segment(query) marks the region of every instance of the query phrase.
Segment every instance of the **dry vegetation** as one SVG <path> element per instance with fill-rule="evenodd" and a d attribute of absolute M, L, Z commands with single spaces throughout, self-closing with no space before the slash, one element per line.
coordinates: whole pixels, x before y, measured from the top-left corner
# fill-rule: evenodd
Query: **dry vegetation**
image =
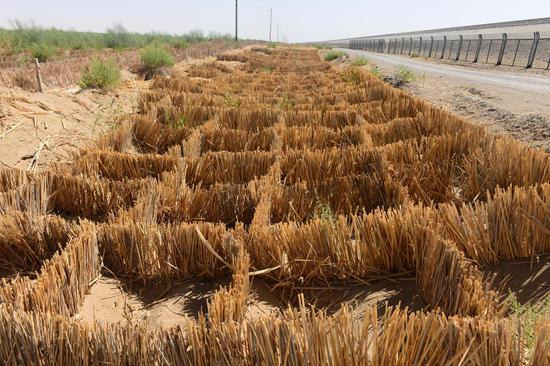
<path fill-rule="evenodd" d="M 140 49 L 117 50 L 109 49 L 101 50 L 85 50 L 67 51 L 65 56 L 51 60 L 41 65 L 44 88 L 61 88 L 71 86 L 79 83 L 82 73 L 94 59 L 113 59 L 121 69 L 138 72 L 141 66 Z M 17 87 L 31 91 L 37 90 L 37 86 L 34 63 L 27 62 L 22 64 L 16 60 L 9 60 L 0 62 L 0 86 L 12 88 Z M 192 58 L 197 58 L 215 55 L 226 50 L 234 48 L 232 43 L 221 41 L 210 41 L 212 42 L 191 44 L 184 49 L 171 48 L 170 52 L 178 62 Z"/>
<path fill-rule="evenodd" d="M 511 260 L 546 261 L 550 252 L 550 157 L 508 138 L 488 134 L 484 130 L 387 85 L 375 77 L 355 68 L 341 72 L 321 60 L 314 49 L 278 48 L 269 52 L 232 52 L 219 57 L 218 61 L 195 66 L 175 78 L 156 78 L 150 90 L 140 95 L 139 112 L 91 147 L 80 151 L 70 164 L 54 166 L 36 175 L 14 170 L 0 170 L 0 308 L 0 358 L 4 364 L 123 364 L 464 365 L 541 365 L 550 363 L 549 324 L 541 315 L 531 342 L 525 336 L 529 331 L 512 314 L 503 292 L 483 280 L 483 267 Z M 105 313 L 94 313 L 91 320 L 84 310 L 108 301 L 95 295 L 107 279 L 116 283 L 124 301 L 109 310 L 121 314 L 115 322 Z M 173 318 L 173 305 L 182 303 L 174 321 L 158 326 L 159 303 L 169 309 Z M 177 283 L 187 288 L 172 302 L 165 301 Z M 238 69 L 226 67 L 227 62 L 242 63 Z M 146 294 L 151 287 L 162 288 L 152 296 Z"/>

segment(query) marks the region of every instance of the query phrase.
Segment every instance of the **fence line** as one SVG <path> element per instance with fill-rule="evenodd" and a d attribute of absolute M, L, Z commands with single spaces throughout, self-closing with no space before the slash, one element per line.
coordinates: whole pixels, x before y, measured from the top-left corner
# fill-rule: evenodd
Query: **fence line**
<path fill-rule="evenodd" d="M 455 61 L 523 67 L 550 70 L 550 38 L 541 38 L 539 31 L 534 33 L 532 38 L 509 38 L 508 33 L 503 33 L 500 38 L 492 37 L 485 38 L 482 34 L 475 36 L 468 35 L 433 37 L 412 37 L 353 39 L 325 42 L 324 44 L 334 47 L 345 48 L 357 50 L 365 50 L 373 52 L 417 56 Z"/>

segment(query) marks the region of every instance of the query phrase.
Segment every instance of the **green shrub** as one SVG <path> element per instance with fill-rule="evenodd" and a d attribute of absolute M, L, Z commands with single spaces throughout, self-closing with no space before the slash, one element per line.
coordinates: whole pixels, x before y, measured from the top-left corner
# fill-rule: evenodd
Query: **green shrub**
<path fill-rule="evenodd" d="M 395 78 L 398 83 L 403 84 L 409 83 L 414 81 L 417 79 L 417 75 L 409 68 L 408 67 L 403 65 L 399 65 L 394 75 Z"/>
<path fill-rule="evenodd" d="M 331 51 L 327 53 L 324 58 L 325 61 L 332 61 L 344 55 L 344 53 L 340 51 Z"/>
<path fill-rule="evenodd" d="M 104 36 L 104 43 L 107 48 L 119 49 L 131 47 L 132 43 L 132 37 L 130 33 L 120 24 L 115 24 L 110 28 L 108 28 Z"/>
<path fill-rule="evenodd" d="M 352 63 L 353 66 L 364 66 L 368 64 L 368 62 L 366 58 L 361 56 L 357 57 Z"/>
<path fill-rule="evenodd" d="M 174 65 L 174 59 L 172 55 L 163 47 L 156 44 L 152 44 L 147 46 L 142 49 L 140 55 L 142 63 L 147 67 L 153 69 L 157 69 L 163 67 L 169 67 Z"/>
<path fill-rule="evenodd" d="M 106 90 L 114 88 L 120 81 L 121 77 L 120 69 L 115 59 L 104 60 L 96 59 L 91 62 L 91 63 L 87 69 L 82 72 L 80 83 L 81 88 L 96 88 Z"/>
<path fill-rule="evenodd" d="M 188 42 L 184 40 L 178 39 L 177 39 L 172 42 L 172 46 L 177 49 L 187 49 L 188 47 Z"/>
<path fill-rule="evenodd" d="M 410 57 L 413 58 L 417 58 L 421 56 L 417 53 L 411 53 Z"/>
<path fill-rule="evenodd" d="M 379 66 L 374 66 L 370 71 L 373 76 L 377 77 L 381 77 L 381 73 L 379 68 L 377 67 Z"/>
<path fill-rule="evenodd" d="M 277 48 L 277 43 L 275 42 L 269 42 L 268 44 L 268 48 L 272 48 L 273 49 Z"/>
<path fill-rule="evenodd" d="M 32 57 L 38 59 L 39 62 L 45 62 L 53 57 L 58 51 L 56 47 L 51 46 L 44 44 L 40 44 L 36 43 L 31 45 L 30 49 L 29 49 L 32 55 Z"/>
<path fill-rule="evenodd" d="M 324 45 L 319 44 L 317 45 L 312 46 L 319 50 L 321 50 L 328 49 L 328 50 L 332 49 L 331 47 Z"/>
<path fill-rule="evenodd" d="M 120 24 L 115 24 L 107 29 L 105 33 L 89 32 L 82 32 L 41 27 L 31 22 L 30 23 L 14 20 L 9 22 L 12 29 L 0 29 L 0 47 L 11 53 L 19 53 L 30 50 L 34 44 L 68 50 L 112 48 L 116 49 L 133 48 L 140 48 L 153 43 L 174 45 L 175 48 L 185 48 L 188 43 L 198 42 L 206 40 L 227 40 L 232 39 L 230 35 L 212 32 L 206 38 L 201 30 L 195 30 L 181 35 L 171 35 L 154 32 L 144 34 L 132 33 Z"/>

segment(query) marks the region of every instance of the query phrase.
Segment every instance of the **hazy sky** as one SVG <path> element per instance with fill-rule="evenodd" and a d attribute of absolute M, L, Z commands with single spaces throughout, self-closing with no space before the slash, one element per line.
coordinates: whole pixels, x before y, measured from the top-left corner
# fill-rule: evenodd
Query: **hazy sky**
<path fill-rule="evenodd" d="M 240 35 L 250 38 L 267 39 L 269 32 L 269 9 L 273 7 L 273 37 L 275 41 L 277 24 L 280 24 L 281 41 L 284 35 L 291 42 L 323 40 L 354 36 L 361 36 L 500 21 L 545 17 L 550 17 L 550 0 L 393 0 L 341 0 L 337 1 L 319 0 L 294 1 L 290 0 L 239 0 Z M 235 0 L 205 0 L 199 1 L 179 0 L 0 0 L 0 27 L 9 27 L 9 19 L 32 20 L 38 25 L 83 30 L 103 31 L 117 21 L 122 23 L 128 30 L 141 32 L 158 31 L 173 33 L 182 33 L 198 28 L 205 30 L 234 33 L 234 12 Z"/>

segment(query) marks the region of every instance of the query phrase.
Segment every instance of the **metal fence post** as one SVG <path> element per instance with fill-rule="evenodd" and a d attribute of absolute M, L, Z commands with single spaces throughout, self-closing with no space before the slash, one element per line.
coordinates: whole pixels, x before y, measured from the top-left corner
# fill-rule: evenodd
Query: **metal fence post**
<path fill-rule="evenodd" d="M 413 42 L 413 37 L 410 37 L 410 42 L 408 54 L 410 56 L 412 52 Z"/>
<path fill-rule="evenodd" d="M 499 54 L 496 65 L 498 65 L 497 66 L 502 64 L 503 58 L 505 52 L 507 41 L 507 33 L 503 33 L 502 36 L 501 46 Z"/>
<path fill-rule="evenodd" d="M 443 59 L 444 57 L 444 55 L 446 47 L 447 41 L 447 37 L 445 36 L 443 36 L 443 43 L 442 50 L 441 54 L 440 59 Z"/>
<path fill-rule="evenodd" d="M 538 46 L 538 45 L 540 38 L 540 34 L 539 32 L 535 32 L 534 35 L 533 43 L 531 49 L 528 61 L 526 68 L 531 68 L 534 62 L 535 57 Z"/>
<path fill-rule="evenodd" d="M 429 56 L 431 59 L 432 55 L 434 41 L 434 37 L 433 36 L 429 37 L 431 38 L 430 45 Z"/>
<path fill-rule="evenodd" d="M 421 51 L 423 39 L 422 37 L 419 37 L 420 42 L 419 43 L 419 48 L 418 53 L 420 56 L 421 52 Z"/>
<path fill-rule="evenodd" d="M 483 38 L 481 34 L 479 34 L 478 37 L 478 44 L 476 50 L 475 56 L 473 62 L 473 63 L 477 63 L 478 61 L 481 48 Z"/>
<path fill-rule="evenodd" d="M 458 61 L 460 58 L 460 54 L 462 49 L 463 39 L 463 35 L 459 35 L 459 39 L 458 48 L 456 56 L 455 61 Z"/>
<path fill-rule="evenodd" d="M 400 54 L 402 55 L 404 50 L 405 38 L 402 38 L 402 42 Z"/>

